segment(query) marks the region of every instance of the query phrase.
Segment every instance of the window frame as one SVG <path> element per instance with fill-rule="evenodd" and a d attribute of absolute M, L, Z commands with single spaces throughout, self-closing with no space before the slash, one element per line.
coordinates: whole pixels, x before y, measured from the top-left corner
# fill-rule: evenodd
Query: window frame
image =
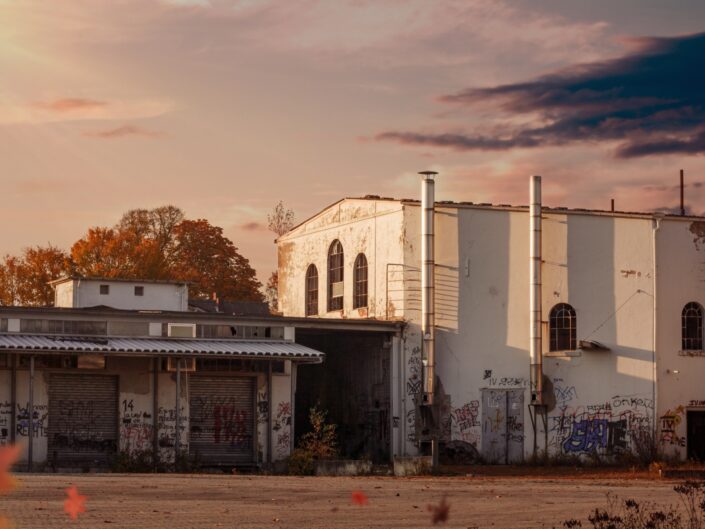
<path fill-rule="evenodd" d="M 703 318 L 704 312 L 703 307 L 700 303 L 692 301 L 685 304 L 681 313 L 681 347 L 683 351 L 703 351 Z M 691 320 L 690 326 L 695 325 L 695 337 L 689 336 L 689 320 Z M 692 320 L 696 320 L 693 325 Z"/>
<path fill-rule="evenodd" d="M 364 253 L 359 253 L 355 260 L 353 268 L 353 308 L 355 309 L 368 307 L 368 262 Z"/>
<path fill-rule="evenodd" d="M 577 337 L 577 315 L 574 307 L 567 303 L 558 303 L 552 307 L 549 313 L 549 352 L 576 351 L 578 346 Z M 559 321 L 561 324 L 560 328 L 558 325 Z"/>
<path fill-rule="evenodd" d="M 319 300 L 318 296 L 319 290 L 319 277 L 317 267 L 312 263 L 307 267 L 305 279 L 305 316 L 316 316 L 319 312 L 318 302 Z"/>
<path fill-rule="evenodd" d="M 344 306 L 344 292 L 337 296 L 333 296 L 333 284 L 341 283 L 344 290 L 344 250 L 341 242 L 336 238 L 329 246 L 327 257 L 327 287 L 328 294 L 327 307 L 329 312 L 332 311 L 343 310 Z"/>
<path fill-rule="evenodd" d="M 99 287 L 99 295 L 109 295 L 110 293 L 110 285 L 108 284 L 100 284 Z"/>
<path fill-rule="evenodd" d="M 145 296 L 144 295 L 144 293 L 145 287 L 141 285 L 135 285 L 134 288 L 134 296 L 141 297 Z"/>

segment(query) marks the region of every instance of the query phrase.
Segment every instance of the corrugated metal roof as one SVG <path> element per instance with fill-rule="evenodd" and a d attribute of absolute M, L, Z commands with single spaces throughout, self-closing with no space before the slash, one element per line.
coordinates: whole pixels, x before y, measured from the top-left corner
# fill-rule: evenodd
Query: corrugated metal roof
<path fill-rule="evenodd" d="M 35 351 L 78 352 L 157 355 L 230 356 L 292 359 L 313 362 L 322 362 L 325 354 L 296 343 L 279 340 L 264 340 L 260 341 L 180 339 L 87 337 L 56 336 L 20 334 L 1 334 L 0 339 L 0 351 Z"/>

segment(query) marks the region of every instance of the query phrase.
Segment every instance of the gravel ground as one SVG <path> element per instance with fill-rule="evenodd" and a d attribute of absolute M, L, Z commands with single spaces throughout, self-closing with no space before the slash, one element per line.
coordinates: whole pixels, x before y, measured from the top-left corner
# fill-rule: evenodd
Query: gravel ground
<path fill-rule="evenodd" d="M 0 499 L 0 515 L 8 516 L 18 528 L 147 528 L 152 529 L 265 528 L 423 528 L 432 526 L 428 504 L 439 504 L 444 495 L 450 507 L 446 528 L 548 528 L 561 526 L 562 521 L 569 518 L 585 518 L 592 509 L 605 504 L 606 493 L 664 504 L 676 503 L 672 482 L 608 474 L 589 477 L 551 476 L 507 476 L 395 478 L 386 477 L 330 478 L 308 478 L 248 475 L 141 475 L 89 474 L 75 475 L 17 474 L 20 482 L 18 489 Z M 87 497 L 86 513 L 73 522 L 63 511 L 64 489 L 73 484 Z M 369 499 L 367 506 L 353 505 L 350 498 L 352 491 L 362 491 Z"/>

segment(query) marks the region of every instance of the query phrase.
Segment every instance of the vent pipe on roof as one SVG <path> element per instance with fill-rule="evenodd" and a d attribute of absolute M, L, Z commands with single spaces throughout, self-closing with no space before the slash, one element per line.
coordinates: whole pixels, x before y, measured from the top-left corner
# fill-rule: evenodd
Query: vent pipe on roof
<path fill-rule="evenodd" d="M 542 233 L 541 220 L 541 176 L 533 175 L 530 181 L 530 232 L 529 236 L 530 246 L 530 369 L 531 405 L 543 405 L 542 392 L 543 387 L 542 350 L 542 305 L 541 290 L 542 286 L 541 271 L 542 254 L 541 247 Z"/>
<path fill-rule="evenodd" d="M 435 178 L 437 172 L 429 171 L 418 173 L 422 175 L 422 196 L 421 245 L 422 261 L 421 265 L 422 299 L 422 323 L 423 353 L 422 360 L 424 368 L 423 391 L 423 405 L 433 405 L 435 385 L 435 271 L 434 238 L 435 192 Z"/>
<path fill-rule="evenodd" d="M 680 214 L 681 216 L 685 216 L 684 196 L 684 171 L 682 168 L 680 171 Z"/>

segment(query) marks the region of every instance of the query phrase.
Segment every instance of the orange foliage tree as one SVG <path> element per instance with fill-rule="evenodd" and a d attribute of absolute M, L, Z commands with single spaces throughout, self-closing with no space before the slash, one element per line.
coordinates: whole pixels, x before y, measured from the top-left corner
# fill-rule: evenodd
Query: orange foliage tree
<path fill-rule="evenodd" d="M 137 209 L 128 211 L 113 228 L 94 227 L 72 245 L 69 255 L 54 246 L 29 248 L 19 257 L 6 256 L 0 264 L 0 305 L 50 305 L 53 301 L 53 291 L 47 282 L 66 274 L 94 277 L 179 280 L 191 282 L 190 293 L 193 297 L 209 297 L 215 292 L 222 300 L 262 301 L 261 285 L 247 259 L 241 255 L 232 241 L 223 235 L 223 230 L 203 220 L 185 220 L 183 212 L 173 205 L 150 209 Z"/>
<path fill-rule="evenodd" d="M 250 301 L 264 301 L 260 291 L 261 283 L 257 280 L 255 271 L 250 265 L 248 260 L 240 254 L 231 240 L 224 236 L 222 228 L 210 225 L 204 218 L 196 220 L 184 220 L 175 227 L 175 243 L 172 272 L 174 276 L 191 282 L 190 293 L 196 297 L 208 297 L 215 293 L 220 299 Z"/>
<path fill-rule="evenodd" d="M 44 306 L 52 304 L 54 298 L 53 291 L 48 282 L 65 274 L 69 269 L 70 265 L 67 254 L 59 248 L 50 245 L 45 247 L 38 246 L 26 248 L 19 257 L 6 256 L 0 264 L 0 304 L 7 305 L 20 304 L 34 306 Z"/>

